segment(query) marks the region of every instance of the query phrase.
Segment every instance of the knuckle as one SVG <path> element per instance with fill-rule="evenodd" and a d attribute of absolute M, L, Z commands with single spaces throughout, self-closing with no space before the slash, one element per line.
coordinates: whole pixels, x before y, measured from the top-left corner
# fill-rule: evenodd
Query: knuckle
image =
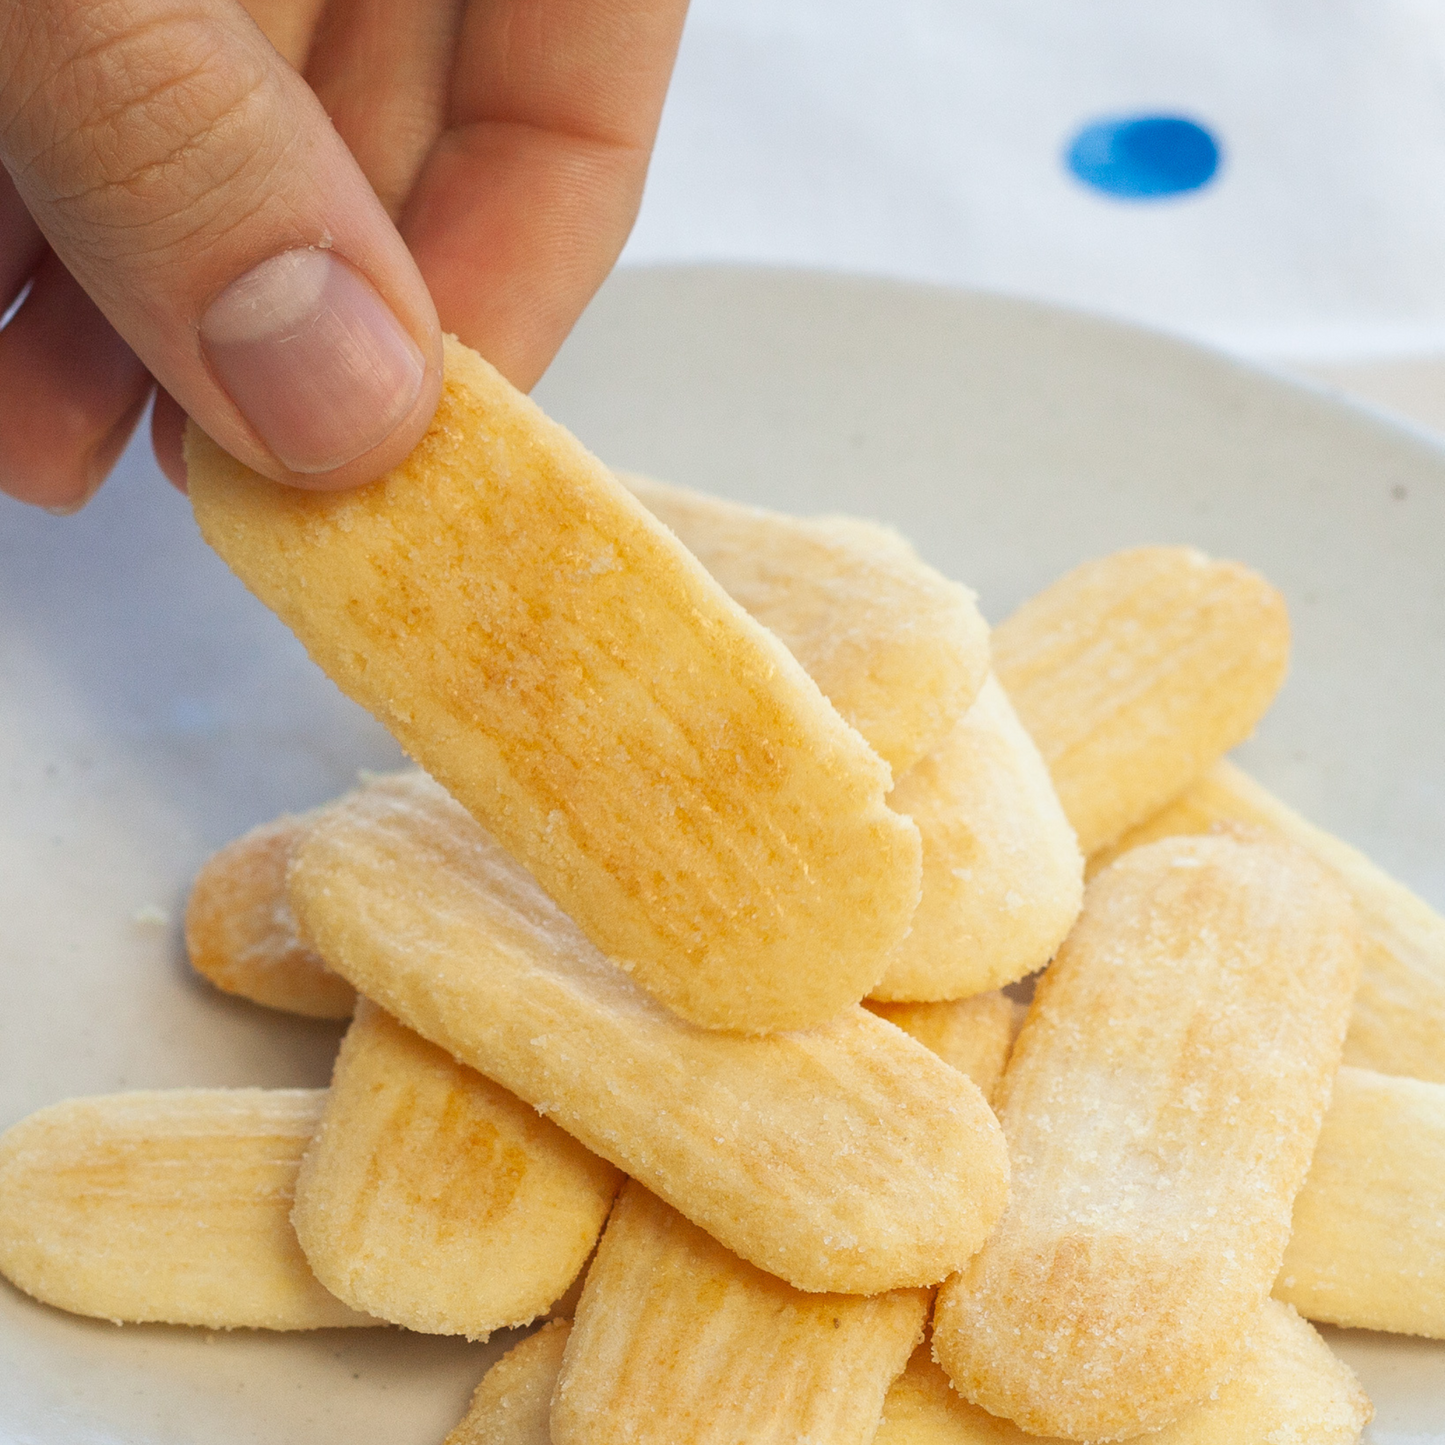
<path fill-rule="evenodd" d="M 59 55 L 46 80 L 27 105 L 22 146 L 11 148 L 18 175 L 50 202 L 62 223 L 73 222 L 95 237 L 102 250 L 151 248 L 200 230 L 231 187 L 264 161 L 276 136 L 270 96 L 272 72 L 262 59 L 204 13 L 176 12 L 118 32 L 76 37 Z"/>

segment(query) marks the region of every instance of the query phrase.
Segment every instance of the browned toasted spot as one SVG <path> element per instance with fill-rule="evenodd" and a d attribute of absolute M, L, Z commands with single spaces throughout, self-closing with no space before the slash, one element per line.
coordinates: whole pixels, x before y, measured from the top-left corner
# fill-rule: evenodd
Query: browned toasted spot
<path fill-rule="evenodd" d="M 363 1000 L 341 1049 L 321 1126 L 302 1166 L 293 1218 L 299 1239 L 318 1278 L 353 1307 L 419 1331 L 484 1338 L 497 1329 L 525 1324 L 544 1312 L 566 1290 L 593 1248 L 621 1178 L 617 1172 L 523 1102 Z"/>

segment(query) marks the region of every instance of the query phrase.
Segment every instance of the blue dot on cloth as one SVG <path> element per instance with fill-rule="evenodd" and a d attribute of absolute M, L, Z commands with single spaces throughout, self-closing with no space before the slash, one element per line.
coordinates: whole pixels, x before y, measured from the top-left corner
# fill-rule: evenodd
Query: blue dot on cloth
<path fill-rule="evenodd" d="M 1069 144 L 1064 157 L 1070 172 L 1085 184 L 1114 197 L 1129 200 L 1157 200 L 1190 192 L 1205 186 L 1218 171 L 1222 152 L 1214 136 L 1198 122 L 1176 115 L 1139 115 L 1101 119 L 1085 125 Z"/>

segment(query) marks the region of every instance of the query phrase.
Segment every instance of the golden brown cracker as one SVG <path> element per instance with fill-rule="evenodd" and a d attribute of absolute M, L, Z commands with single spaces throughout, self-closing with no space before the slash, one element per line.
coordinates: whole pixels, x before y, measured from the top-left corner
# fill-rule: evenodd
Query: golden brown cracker
<path fill-rule="evenodd" d="M 1312 1319 L 1353 1327 L 1445 1338 L 1445 1085 L 1347 1067 L 1340 1070 L 1308 1176 L 1295 1202 L 1291 1235 L 1274 1293 Z"/>
<path fill-rule="evenodd" d="M 474 353 L 449 340 L 442 400 L 429 432 L 406 462 L 375 484 L 346 492 L 313 492 L 273 483 L 245 469 L 192 426 L 187 439 L 191 499 L 203 534 L 253 591 L 289 625 L 340 688 L 380 717 L 408 752 L 482 821 L 598 946 L 677 1012 L 705 1025 L 761 1032 L 822 1022 L 870 991 L 907 927 L 919 895 L 918 831 L 884 804 L 890 770 L 842 720 L 782 644 L 749 616 L 598 461 Z"/>
<path fill-rule="evenodd" d="M 940 748 L 902 777 L 889 797 L 890 805 L 918 824 L 923 846 L 923 892 L 909 932 L 890 958 L 884 977 L 871 993 L 875 999 L 924 1001 L 962 997 L 1001 987 L 1045 966 L 1077 917 L 1082 895 L 1083 859 L 1042 760 L 996 679 L 988 678 L 973 705 Z"/>
<path fill-rule="evenodd" d="M 733 598 L 783 642 L 841 714 L 891 766 L 896 779 L 940 746 L 975 698 L 988 670 L 988 631 L 971 592 L 927 566 L 901 534 L 877 523 L 844 516 L 796 517 L 749 506 L 625 473 L 620 480 L 682 541 Z"/>
<path fill-rule="evenodd" d="M 1203 832 L 1222 821 L 1237 820 L 1273 828 L 1336 873 L 1349 891 L 1362 927 L 1362 971 L 1345 1045 L 1345 1064 L 1445 1083 L 1445 920 L 1412 892 L 1347 844 L 1309 823 L 1228 760 L 1221 760 L 1173 803 L 1088 861 L 1091 873 L 1131 847 L 1162 837 Z"/>
<path fill-rule="evenodd" d="M 488 1370 L 474 1393 L 466 1415 L 448 1435 L 442 1445 L 552 1445 L 549 1424 L 551 1400 L 571 1326 L 567 1319 L 552 1321 L 515 1346 Z"/>
<path fill-rule="evenodd" d="M 596 949 L 514 860 L 436 785 L 420 777 L 381 782 L 328 811 L 312 829 L 291 866 L 291 891 L 304 931 L 332 967 L 410 1027 L 543 1111 L 601 1157 L 609 1159 L 746 1259 L 804 1289 L 868 1293 L 937 1281 L 977 1248 L 999 1215 L 1006 1191 L 1007 1160 L 996 1122 L 975 1086 L 883 1021 L 857 1008 L 816 1029 L 752 1038 L 699 1029 L 656 1004 Z"/>
<path fill-rule="evenodd" d="M 1255 573 L 1236 563 L 1211 560 L 1191 547 L 1145 547 L 1084 563 L 1022 606 L 992 634 L 994 669 L 1050 770 L 1061 801 L 1087 858 L 1166 805 L 1218 758 L 1251 733 L 1283 680 L 1289 645 L 1288 617 L 1280 594 Z"/>
<path fill-rule="evenodd" d="M 1343 888 L 1304 854 L 1283 844 L 1210 837 L 1166 840 L 1124 856 L 1090 884 L 1080 921 L 1040 984 L 997 1097 L 1015 1175 L 1008 1210 L 983 1250 L 940 1290 L 934 1337 L 937 1357 L 968 1399 L 1032 1432 L 1088 1439 L 1126 1438 L 1175 1421 L 1229 1375 L 1239 1350 L 1239 1320 L 1253 1317 L 1268 1294 L 1289 1236 L 1290 1213 L 1319 1133 L 1358 971 L 1355 920 Z"/>
<path fill-rule="evenodd" d="M 323 961 L 299 940 L 284 882 L 292 848 L 309 823 L 309 815 L 287 815 L 254 829 L 214 853 L 196 876 L 188 901 L 185 922 L 186 943 L 192 967 L 220 989 L 285 1012 L 330 1019 L 350 1018 L 356 999 L 354 988 L 326 967 Z"/>
<path fill-rule="evenodd" d="M 813 1439 L 835 1445 L 869 1445 L 877 1431 L 884 1395 L 922 1334 L 930 1297 L 925 1289 L 898 1290 L 879 1296 L 803 1293 L 740 1259 L 634 1182 L 624 1186 L 585 1284 L 552 1405 L 552 1445 L 591 1445 L 624 1440 L 636 1445 L 791 1445 Z"/>
<path fill-rule="evenodd" d="M 28 1294 L 67 1311 L 113 1320 L 283 1330 L 374 1325 L 382 1322 L 353 1311 L 323 1289 L 310 1272 L 289 1221 L 297 1168 L 321 1115 L 324 1090 L 190 1089 L 76 1099 L 42 1109 L 0 1136 L 0 1272 Z"/>
<path fill-rule="evenodd" d="M 543 1314 L 573 1281 L 596 1243 L 622 1176 L 517 1097 L 454 1059 L 363 999 L 340 1050 L 320 1126 L 302 1162 L 292 1220 L 313 1272 L 332 1293 L 355 1308 L 419 1332 L 485 1338 L 496 1329 L 523 1325 Z"/>
<path fill-rule="evenodd" d="M 1213 1396 L 1169 1426 L 1141 1438 L 1150 1445 L 1355 1445 L 1374 1411 L 1352 1373 L 1293 1310 L 1268 1300 L 1248 1336 L 1237 1372 Z M 1063 1440 L 1024 1433 L 1010 1421 L 988 1414 L 960 1397 L 926 1345 L 920 1346 L 888 1394 L 875 1445 L 1068 1445 Z"/>
<path fill-rule="evenodd" d="M 991 1098 L 1003 1073 L 1017 1028 L 1016 1003 L 998 990 L 963 999 L 938 1002 L 909 1003 L 867 1002 L 865 1007 L 907 1033 L 948 1064 L 971 1078 L 986 1098 Z"/>

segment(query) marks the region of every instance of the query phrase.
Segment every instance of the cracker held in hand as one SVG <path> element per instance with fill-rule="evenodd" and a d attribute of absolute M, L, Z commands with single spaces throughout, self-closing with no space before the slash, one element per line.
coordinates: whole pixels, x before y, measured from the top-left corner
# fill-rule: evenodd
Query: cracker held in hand
<path fill-rule="evenodd" d="M 363 1000 L 341 1047 L 320 1126 L 302 1162 L 292 1218 L 302 1247 L 317 1278 L 346 1304 L 416 1331 L 483 1339 L 499 1328 L 524 1325 L 545 1312 L 571 1284 L 593 1249 L 621 1181 L 619 1173 L 521 1101 Z"/>
<path fill-rule="evenodd" d="M 284 815 L 247 833 L 216 852 L 199 871 L 188 899 L 185 921 L 186 946 L 192 966 L 219 989 L 286 1012 L 328 1019 L 349 1019 L 357 1002 L 354 989 L 325 966 L 324 962 L 300 941 L 284 885 L 292 847 L 309 825 L 311 815 Z"/>
<path fill-rule="evenodd" d="M 1040 984 L 997 1096 L 1015 1174 L 1008 1210 L 982 1251 L 940 1291 L 934 1335 L 937 1356 L 965 1397 L 1033 1433 L 1093 1440 L 1125 1438 L 1167 1425 L 1206 1397 L 1236 1367 L 1241 1321 L 1253 1318 L 1268 1295 L 1289 1237 L 1291 1208 L 1309 1165 L 1338 1061 L 1358 969 L 1355 919 L 1344 889 L 1305 855 L 1283 843 L 1219 837 L 1166 840 L 1126 855 L 1091 883 L 1079 922 Z"/>
<path fill-rule="evenodd" d="M 598 461 L 472 352 L 449 340 L 443 396 L 431 430 L 404 465 L 359 491 L 321 494 L 270 483 L 228 457 L 194 427 L 187 433 L 190 492 L 202 533 L 258 596 L 288 624 L 341 689 L 377 715 L 408 751 L 499 839 L 596 944 L 681 1015 L 708 1026 L 760 1032 L 820 1023 L 869 992 L 906 929 L 919 896 L 919 839 L 914 825 L 885 806 L 890 769 L 839 716 L 781 643 L 751 618 Z"/>
<path fill-rule="evenodd" d="M 891 766 L 896 780 L 940 745 L 976 697 L 988 670 L 988 630 L 971 593 L 925 564 L 904 537 L 880 524 L 845 516 L 793 517 L 626 474 L 620 479 L 692 552 L 735 601 L 786 645 L 837 710 Z"/>
<path fill-rule="evenodd" d="M 1207 1400 L 1169 1426 L 1143 1437 L 1139 1445 L 1332 1445 L 1355 1445 L 1374 1411 L 1350 1369 L 1333 1355 L 1319 1335 L 1289 1308 L 1269 1300 L 1250 1331 L 1236 1373 Z M 888 1394 L 876 1445 L 1066 1445 L 1056 1437 L 1033 1436 L 961 1399 L 924 1345 L 916 1351 L 906 1370 Z"/>
<path fill-rule="evenodd" d="M 1274 829 L 1337 874 L 1351 894 L 1362 931 L 1362 970 L 1344 1050 L 1344 1062 L 1357 1067 L 1445 1083 L 1445 918 L 1355 849 L 1305 820 L 1228 760 L 1221 760 L 1173 803 L 1088 862 L 1092 871 L 1130 848 L 1161 837 L 1204 832 L 1220 821 L 1241 821 Z"/>
<path fill-rule="evenodd" d="M 38 1111 L 0 1136 L 0 1272 L 26 1292 L 60 1309 L 115 1321 L 290 1330 L 381 1324 L 336 1300 L 313 1278 L 289 1222 L 297 1168 L 320 1118 L 324 1090 L 195 1089 L 136 1093 L 72 1100 Z"/>
<path fill-rule="evenodd" d="M 617 1165 L 741 1256 L 804 1290 L 868 1293 L 938 1281 L 978 1249 L 1002 1210 L 1009 1166 L 997 1122 L 974 1085 L 891 1025 L 856 1007 L 818 1029 L 753 1038 L 701 1029 L 662 1008 L 593 947 L 520 866 L 437 785 L 420 776 L 381 781 L 324 812 L 296 853 L 290 891 L 304 932 L 332 967 L 405 1024 L 541 1110 L 595 1153 Z"/>
<path fill-rule="evenodd" d="M 922 1335 L 930 1299 L 926 1289 L 899 1290 L 876 1296 L 803 1293 L 738 1258 L 634 1182 L 624 1187 L 589 1271 L 555 1393 L 551 1421 L 552 1445 L 595 1445 L 619 1440 L 642 1445 L 783 1445 L 812 1440 L 835 1445 L 870 1445 L 877 1430 L 885 1394 Z"/>
<path fill-rule="evenodd" d="M 1283 598 L 1262 577 L 1237 563 L 1211 560 L 1191 547 L 1145 547 L 1084 564 L 1024 604 L 992 634 L 994 670 L 1043 756 L 1086 858 L 1178 796 L 1204 769 L 1251 733 L 1284 679 L 1290 630 Z"/>
<path fill-rule="evenodd" d="M 1274 1293 L 1308 1317 L 1345 1326 L 1445 1338 L 1445 1085 L 1342 1067 L 1308 1177 L 1295 1203 L 1292 1233 Z"/>

